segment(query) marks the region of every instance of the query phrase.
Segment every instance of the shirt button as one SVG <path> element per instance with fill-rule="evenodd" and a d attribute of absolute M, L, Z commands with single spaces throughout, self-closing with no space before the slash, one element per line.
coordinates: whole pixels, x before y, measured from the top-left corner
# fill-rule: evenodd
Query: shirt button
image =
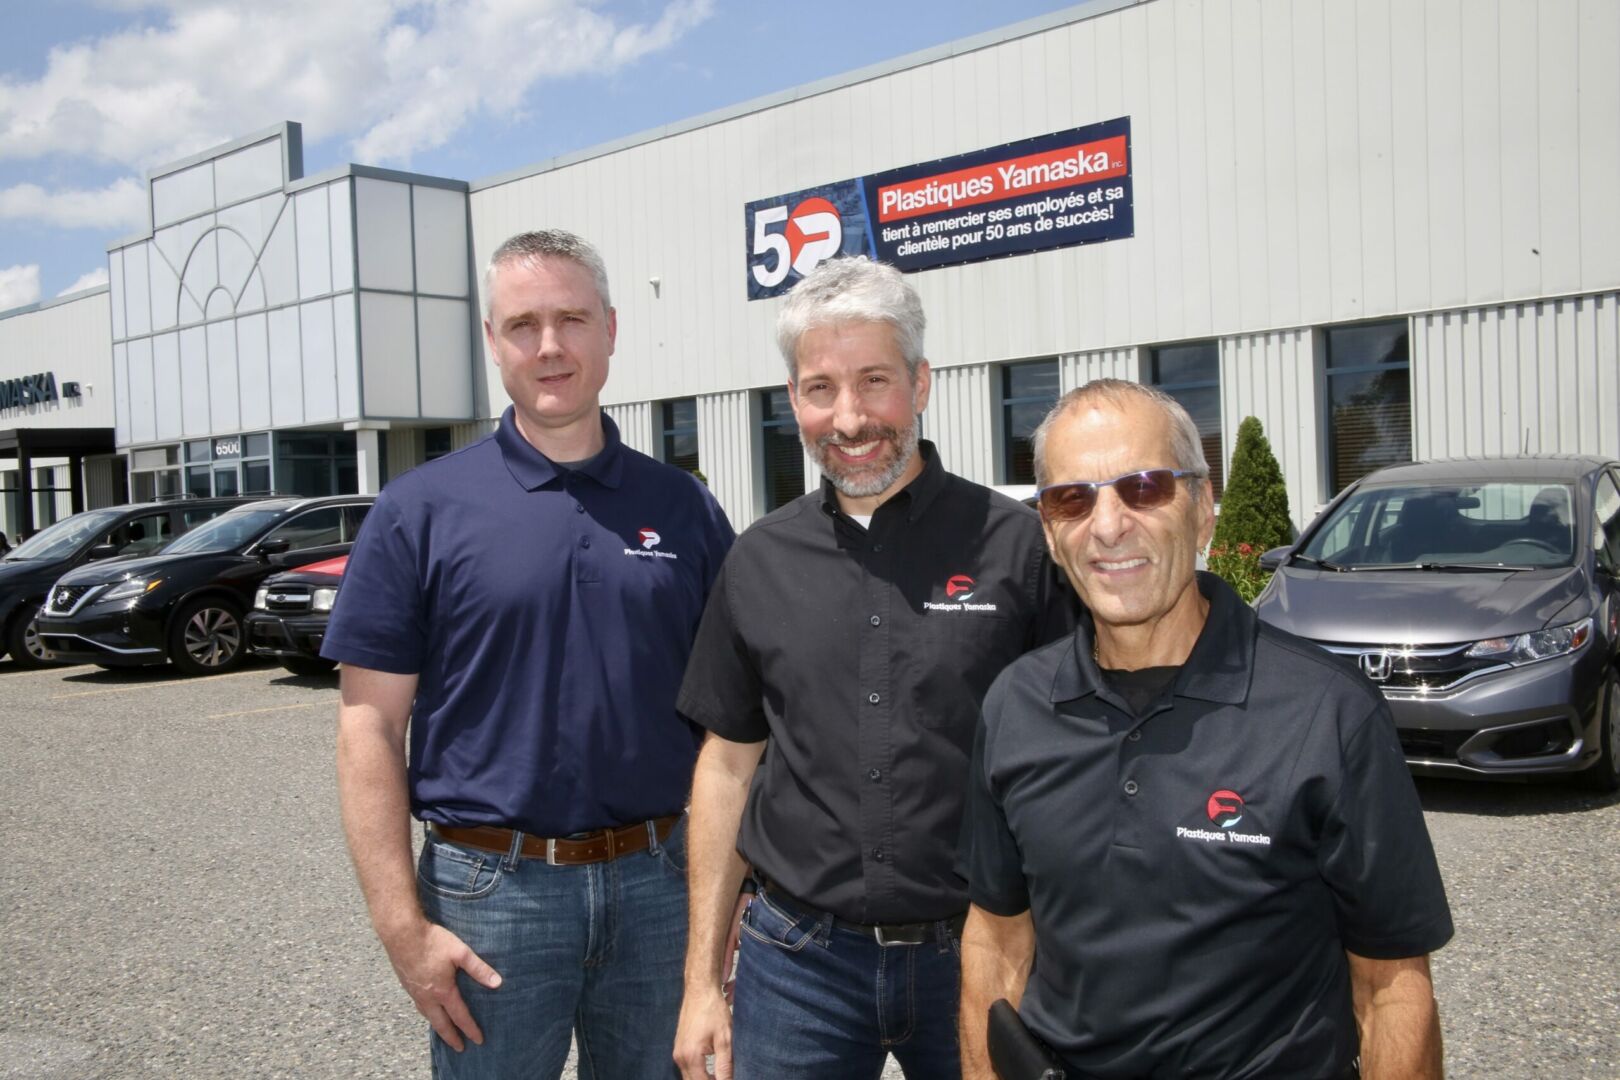
<path fill-rule="evenodd" d="M 1123 786 L 1125 793 L 1129 796 L 1135 796 L 1139 790 L 1139 785 L 1134 779 L 1125 781 Z"/>
<path fill-rule="evenodd" d="M 880 780 L 882 775 L 881 770 L 874 768 L 868 771 L 868 775 L 869 779 L 875 782 Z"/>
<path fill-rule="evenodd" d="M 868 695 L 868 699 L 869 703 L 875 705 L 879 703 L 881 699 L 878 693 L 873 692 Z"/>
<path fill-rule="evenodd" d="M 591 541 L 589 537 L 581 538 L 581 547 L 587 549 L 591 547 Z"/>
<path fill-rule="evenodd" d="M 880 543 L 873 546 L 873 552 L 883 552 L 883 545 Z"/>
<path fill-rule="evenodd" d="M 577 513 L 584 513 L 585 509 L 582 504 L 576 502 L 575 507 Z"/>
<path fill-rule="evenodd" d="M 874 860 L 880 862 L 884 861 L 885 854 L 882 848 L 873 848 L 871 853 Z"/>
<path fill-rule="evenodd" d="M 882 620 L 878 615 L 872 615 L 869 620 L 871 625 L 875 627 L 880 625 Z"/>
<path fill-rule="evenodd" d="M 1142 736 L 1141 732 L 1139 729 L 1133 730 L 1127 735 L 1129 741 L 1135 742 L 1140 740 Z"/>

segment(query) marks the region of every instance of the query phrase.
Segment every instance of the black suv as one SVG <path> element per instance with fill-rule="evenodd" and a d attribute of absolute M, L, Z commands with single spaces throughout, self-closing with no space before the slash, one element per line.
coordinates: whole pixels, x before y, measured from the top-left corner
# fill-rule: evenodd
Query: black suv
<path fill-rule="evenodd" d="M 302 499 L 284 498 L 263 499 L 232 510 L 178 539 L 155 556 L 84 567 L 64 575 L 51 591 L 37 624 L 42 645 L 63 660 L 92 662 L 105 667 L 147 666 L 171 661 L 186 674 L 214 674 L 236 668 L 247 656 L 243 619 L 258 585 L 274 572 L 346 553 L 374 497 L 352 495 Z"/>
<path fill-rule="evenodd" d="M 52 585 L 67 572 L 87 562 L 151 554 L 176 537 L 234 507 L 254 500 L 243 498 L 207 499 L 131 504 L 84 511 L 50 525 L 0 559 L 0 655 L 9 652 L 17 666 L 36 669 L 52 662 L 53 658 L 41 645 L 36 634 L 36 617 Z"/>
<path fill-rule="evenodd" d="M 254 609 L 246 618 L 250 652 L 256 655 L 274 657 L 289 671 L 297 675 L 314 676 L 330 673 L 337 664 L 320 656 L 320 649 L 348 557 L 344 555 L 273 575 L 260 585 L 255 596 Z"/>

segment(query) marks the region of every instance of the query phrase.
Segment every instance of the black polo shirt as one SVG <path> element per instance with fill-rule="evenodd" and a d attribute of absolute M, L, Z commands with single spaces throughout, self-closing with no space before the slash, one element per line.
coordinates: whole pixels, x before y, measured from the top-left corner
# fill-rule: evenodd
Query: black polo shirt
<path fill-rule="evenodd" d="M 1020 1010 L 1029 1025 L 1078 1069 L 1099 1077 L 1312 1077 L 1336 1075 L 1359 1052 L 1345 951 L 1383 959 L 1426 955 L 1450 939 L 1453 924 L 1421 811 L 1386 704 L 1364 678 L 1314 646 L 1261 622 L 1223 581 L 1202 573 L 1198 584 L 1211 605 L 1208 620 L 1189 658 L 1164 696 L 1139 719 L 1098 675 L 1089 627 L 1012 665 L 988 693 L 975 747 L 962 857 L 974 904 L 1003 917 L 1030 910 L 1036 931 L 1036 963 Z"/>
<path fill-rule="evenodd" d="M 867 529 L 840 512 L 830 483 L 757 522 L 737 540 L 710 596 L 678 700 L 679 711 L 728 741 L 771 743 L 753 783 L 741 827 L 738 849 L 766 879 L 802 901 L 860 923 L 910 922 L 950 917 L 967 909 L 966 885 L 953 869 L 973 730 L 984 693 L 1003 667 L 1029 649 L 1068 633 L 1076 603 L 1047 556 L 1037 514 L 1008 498 L 945 472 L 931 444 L 923 441 L 924 471 L 877 510 Z"/>

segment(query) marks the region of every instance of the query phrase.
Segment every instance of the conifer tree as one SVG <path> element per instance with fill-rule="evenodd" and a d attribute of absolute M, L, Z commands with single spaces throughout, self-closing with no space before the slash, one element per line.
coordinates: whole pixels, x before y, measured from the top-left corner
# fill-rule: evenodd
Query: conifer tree
<path fill-rule="evenodd" d="M 1234 551 L 1242 544 L 1249 545 L 1255 553 L 1293 542 L 1294 536 L 1286 486 L 1280 468 L 1258 419 L 1250 415 L 1240 425 L 1211 546 Z"/>

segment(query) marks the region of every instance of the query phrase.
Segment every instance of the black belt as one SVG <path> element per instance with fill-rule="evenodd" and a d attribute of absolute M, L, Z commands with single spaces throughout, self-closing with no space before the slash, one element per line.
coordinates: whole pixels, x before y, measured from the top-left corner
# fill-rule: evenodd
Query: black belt
<path fill-rule="evenodd" d="M 760 888 L 771 904 L 796 917 L 806 917 L 825 922 L 834 927 L 849 930 L 874 939 L 879 946 L 919 945 L 926 943 L 942 924 L 952 935 L 960 937 L 966 918 L 965 912 L 946 919 L 923 922 L 868 924 L 851 921 L 804 903 L 765 882 Z"/>

